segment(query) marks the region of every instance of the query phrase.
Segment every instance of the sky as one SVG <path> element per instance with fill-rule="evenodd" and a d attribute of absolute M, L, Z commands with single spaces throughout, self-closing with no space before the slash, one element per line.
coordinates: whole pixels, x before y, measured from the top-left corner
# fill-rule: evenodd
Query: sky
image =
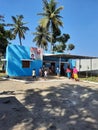
<path fill-rule="evenodd" d="M 64 8 L 65 9 L 61 10 L 60 14 L 62 17 L 63 27 L 61 27 L 62 35 L 63 33 L 71 35 L 70 36 L 70 38 L 66 44 L 67 44 L 71 43 L 75 45 L 75 49 L 70 52 L 71 54 L 75 55 L 94 56 L 98 56 L 98 0 L 55 0 L 58 2 L 57 7 L 63 6 Z M 3 15 L 5 18 L 5 22 L 8 23 L 13 23 L 11 16 L 21 15 L 25 16 L 24 17 L 23 21 L 28 23 L 26 25 L 30 30 L 26 32 L 25 36 L 25 40 L 22 40 L 23 45 L 26 46 L 32 47 L 36 47 L 36 43 L 33 42 L 34 35 L 32 33 L 36 32 L 36 30 L 35 28 L 39 25 L 39 21 L 42 17 L 36 14 L 43 12 L 43 4 L 42 0 L 0 0 L 0 15 Z M 19 44 L 19 39 L 17 38 L 14 40 L 10 42 L 14 44 Z M 48 48 L 50 47 L 49 45 Z"/>

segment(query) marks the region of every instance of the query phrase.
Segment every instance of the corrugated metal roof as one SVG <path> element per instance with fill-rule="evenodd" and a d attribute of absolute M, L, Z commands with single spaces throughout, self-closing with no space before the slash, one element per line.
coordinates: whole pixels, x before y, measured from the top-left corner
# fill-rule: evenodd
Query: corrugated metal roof
<path fill-rule="evenodd" d="M 97 59 L 98 57 L 91 56 L 87 56 L 77 55 L 65 54 L 61 53 L 63 54 L 45 54 L 42 56 L 47 57 L 55 57 L 60 58 L 73 59 Z"/>

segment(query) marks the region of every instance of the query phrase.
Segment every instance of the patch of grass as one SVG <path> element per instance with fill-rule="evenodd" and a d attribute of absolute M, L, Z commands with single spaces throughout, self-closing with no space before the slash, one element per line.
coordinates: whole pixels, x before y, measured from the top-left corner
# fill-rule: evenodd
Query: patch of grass
<path fill-rule="evenodd" d="M 98 76 L 91 76 L 93 77 L 82 78 L 80 79 L 84 80 L 96 82 L 98 82 Z"/>

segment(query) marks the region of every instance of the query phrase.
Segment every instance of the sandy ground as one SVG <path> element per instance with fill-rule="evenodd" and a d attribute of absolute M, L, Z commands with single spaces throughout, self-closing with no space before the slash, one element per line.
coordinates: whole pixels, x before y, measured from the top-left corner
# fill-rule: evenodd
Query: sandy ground
<path fill-rule="evenodd" d="M 0 80 L 0 130 L 98 130 L 98 84 L 88 83 L 82 82 L 80 81 L 78 82 L 64 78 L 59 78 L 61 79 L 51 79 L 44 81 L 46 80 L 32 81 L 27 81 L 29 80 L 24 81 L 22 80 L 21 82 L 17 80 L 8 80 L 4 79 Z"/>

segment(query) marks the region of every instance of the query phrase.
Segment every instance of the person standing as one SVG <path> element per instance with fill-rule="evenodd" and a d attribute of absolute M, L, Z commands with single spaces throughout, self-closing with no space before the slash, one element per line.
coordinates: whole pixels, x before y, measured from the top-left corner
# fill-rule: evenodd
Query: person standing
<path fill-rule="evenodd" d="M 42 77 L 44 77 L 44 72 L 45 70 L 43 66 L 42 71 Z"/>
<path fill-rule="evenodd" d="M 4 66 L 4 62 L 2 65 L 2 70 L 3 72 L 5 67 Z"/>
<path fill-rule="evenodd" d="M 45 68 L 44 75 L 45 81 L 47 78 L 47 70 Z"/>
<path fill-rule="evenodd" d="M 39 76 L 42 77 L 42 68 L 40 68 L 39 71 Z"/>
<path fill-rule="evenodd" d="M 60 76 L 60 70 L 58 66 L 56 69 L 56 73 L 59 78 Z"/>
<path fill-rule="evenodd" d="M 79 81 L 78 75 L 78 71 L 76 67 L 74 65 L 73 72 L 73 76 L 76 81 Z"/>
<path fill-rule="evenodd" d="M 66 70 L 67 76 L 70 80 L 71 77 L 71 70 L 69 65 Z"/>

